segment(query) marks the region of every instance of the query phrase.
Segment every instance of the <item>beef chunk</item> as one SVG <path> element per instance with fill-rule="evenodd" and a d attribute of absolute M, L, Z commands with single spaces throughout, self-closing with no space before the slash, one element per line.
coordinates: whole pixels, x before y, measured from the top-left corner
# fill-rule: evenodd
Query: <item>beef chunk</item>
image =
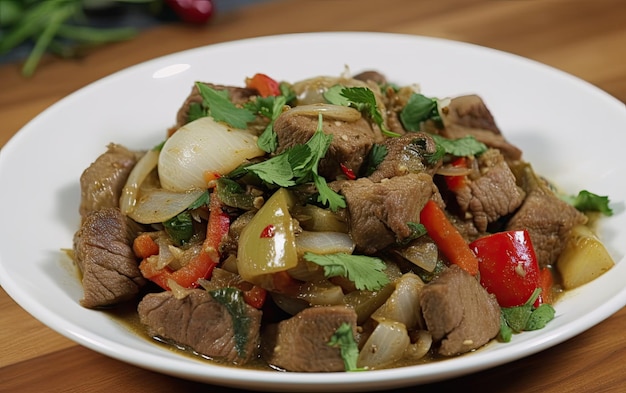
<path fill-rule="evenodd" d="M 323 372 L 344 371 L 345 367 L 339 349 L 328 345 L 332 336 L 343 323 L 349 323 L 353 328 L 353 332 L 356 336 L 356 325 L 357 315 L 353 308 L 345 306 L 327 306 L 307 308 L 290 318 L 270 327 L 264 334 L 263 339 L 264 357 L 268 363 L 290 371 L 303 372 Z"/>
<path fill-rule="evenodd" d="M 341 191 L 345 198 L 349 215 L 349 223 L 352 237 L 356 244 L 357 249 L 367 254 L 371 254 L 399 240 L 404 240 L 412 234 L 408 222 L 418 223 L 420 211 L 429 199 L 437 192 L 431 176 L 424 173 L 412 173 L 402 176 L 394 177 L 376 184 L 367 178 L 360 178 L 354 181 L 342 182 Z"/>
<path fill-rule="evenodd" d="M 81 226 L 74 236 L 74 253 L 75 259 L 82 273 L 82 282 L 84 294 L 81 304 L 88 308 L 95 308 L 113 305 L 132 299 L 138 294 L 139 290 L 146 282 L 139 270 L 137 262 L 131 246 L 132 241 L 140 228 L 131 220 L 122 214 L 118 208 L 105 208 L 88 213 Z"/>
<path fill-rule="evenodd" d="M 554 263 L 565 247 L 570 230 L 577 224 L 583 224 L 587 222 L 587 216 L 559 198 L 545 182 L 537 176 L 527 164 L 522 170 L 521 180 L 522 186 L 527 193 L 524 203 L 507 224 L 506 230 L 517 230 L 526 229 L 529 233 L 540 266 L 544 267 Z"/>
<path fill-rule="evenodd" d="M 341 167 L 343 165 L 354 172 L 358 173 L 374 142 L 381 140 L 368 121 L 363 118 L 353 122 L 343 121 L 328 118 L 323 121 L 323 132 L 334 136 L 325 157 L 320 161 L 318 169 L 320 175 L 328 179 L 333 180 L 344 173 Z M 318 118 L 314 116 L 290 114 L 288 110 L 280 115 L 275 121 L 273 126 L 278 138 L 278 145 L 277 154 L 295 145 L 306 143 L 314 134 L 318 125 Z"/>
<path fill-rule="evenodd" d="M 205 83 L 204 84 L 218 91 L 227 91 L 230 99 L 235 105 L 242 105 L 250 100 L 251 97 L 257 95 L 256 90 L 252 89 L 233 86 L 228 86 Z M 203 100 L 196 85 L 194 84 L 190 93 L 177 113 L 176 120 L 176 124 L 171 128 L 170 132 L 179 128 L 188 122 L 190 105 L 195 104 L 201 104 Z"/>
<path fill-rule="evenodd" d="M 485 232 L 488 225 L 502 217 L 514 212 L 522 203 L 526 193 L 517 185 L 515 177 L 499 151 L 495 149 L 490 149 L 478 158 L 478 170 L 475 177 L 470 175 L 465 185 L 459 189 L 455 191 L 458 204 L 462 211 L 469 214 L 479 232 Z"/>
<path fill-rule="evenodd" d="M 80 217 L 84 217 L 91 211 L 109 207 L 118 207 L 122 190 L 131 171 L 137 161 L 135 153 L 120 145 L 116 144 L 109 144 L 106 152 L 101 155 L 82 173 L 80 178 L 81 198 L 79 209 Z"/>
<path fill-rule="evenodd" d="M 379 85 L 383 85 L 387 83 L 386 76 L 377 71 L 371 70 L 367 70 L 369 71 L 364 71 L 353 76 L 354 79 L 360 80 L 366 82 L 370 81 L 375 83 Z"/>
<path fill-rule="evenodd" d="M 168 340 L 193 350 L 208 357 L 242 365 L 248 362 L 258 354 L 258 348 L 260 341 L 260 325 L 262 312 L 244 303 L 243 314 L 235 320 L 226 306 L 221 302 L 217 300 L 207 291 L 200 289 L 188 290 L 187 295 L 180 299 L 175 297 L 171 291 L 148 294 L 141 301 L 138 306 L 138 311 L 141 323 L 147 326 L 150 335 Z"/>
<path fill-rule="evenodd" d="M 385 158 L 369 176 L 372 181 L 376 182 L 397 176 L 401 176 L 410 173 L 426 172 L 432 175 L 440 163 L 430 163 L 427 158 L 437 152 L 437 147 L 432 137 L 425 133 L 410 133 L 403 136 L 395 138 L 389 138 L 384 141 L 384 145 L 387 151 Z"/>
<path fill-rule="evenodd" d="M 439 131 L 442 136 L 451 139 L 458 139 L 466 136 L 471 135 L 488 146 L 494 148 L 501 150 L 506 158 L 512 160 L 519 160 L 523 153 L 515 146 L 510 143 L 506 140 L 497 126 L 492 115 L 481 98 L 475 95 L 468 95 L 452 99 L 447 109 L 442 117 L 444 129 Z"/>
<path fill-rule="evenodd" d="M 421 293 L 420 303 L 427 328 L 436 342 L 440 342 L 439 353 L 445 356 L 452 356 L 464 353 L 482 346 L 488 342 L 498 334 L 500 327 L 500 308 L 494 296 L 489 294 L 480 284 L 477 279 L 457 266 L 453 264 L 451 267 L 443 271 L 441 275 L 424 286 Z"/>

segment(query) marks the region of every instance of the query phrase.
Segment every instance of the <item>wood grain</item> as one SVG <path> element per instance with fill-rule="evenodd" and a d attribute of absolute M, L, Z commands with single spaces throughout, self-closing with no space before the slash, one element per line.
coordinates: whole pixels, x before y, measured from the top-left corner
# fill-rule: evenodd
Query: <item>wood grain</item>
<path fill-rule="evenodd" d="M 553 1 L 494 1 L 460 0 L 426 1 L 402 0 L 294 0 L 268 2 L 217 15 L 208 26 L 196 27 L 173 24 L 159 26 L 145 31 L 133 40 L 98 48 L 80 60 L 62 60 L 47 56 L 33 78 L 25 79 L 19 75 L 20 63 L 0 65 L 0 146 L 4 145 L 21 127 L 55 102 L 92 82 L 137 63 L 174 52 L 210 44 L 257 36 L 299 32 L 330 31 L 372 31 L 414 34 L 458 40 L 509 52 L 550 65 L 583 79 L 626 102 L 626 2 L 621 0 Z M 121 390 L 129 392 L 235 392 L 239 390 L 196 383 L 151 372 L 114 360 L 77 345 L 36 321 L 0 289 L 0 392 L 108 392 Z M 439 383 L 394 390 L 394 392 L 432 392 L 445 390 L 495 392 L 626 392 L 626 309 L 622 309 L 595 327 L 561 344 L 537 354 L 496 368 Z"/>

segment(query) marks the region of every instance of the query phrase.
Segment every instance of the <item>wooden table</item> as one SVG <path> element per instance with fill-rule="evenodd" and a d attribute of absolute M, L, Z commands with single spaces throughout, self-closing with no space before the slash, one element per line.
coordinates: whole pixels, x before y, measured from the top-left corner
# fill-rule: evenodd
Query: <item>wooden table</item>
<path fill-rule="evenodd" d="M 32 79 L 23 79 L 19 74 L 19 63 L 0 66 L 0 147 L 36 114 L 66 95 L 102 77 L 145 60 L 189 48 L 248 37 L 284 33 L 322 31 L 382 31 L 441 37 L 478 44 L 518 54 L 556 67 L 594 84 L 622 101 L 626 100 L 626 2 L 622 0 L 554 1 L 494 1 L 460 0 L 423 1 L 407 0 L 320 0 L 271 2 L 250 6 L 228 13 L 218 13 L 208 26 L 193 27 L 176 24 L 164 25 L 145 31 L 133 40 L 100 48 L 78 61 L 46 58 Z M 0 392 L 54 392 L 69 391 L 92 392 L 192 392 L 196 391 L 233 392 L 237 390 L 199 384 L 146 371 L 106 357 L 71 342 L 32 318 L 0 289 Z M 453 391 L 512 392 L 532 391 L 551 392 L 611 392 L 626 391 L 626 307 L 594 328 L 551 349 L 497 368 L 436 384 L 397 390 L 397 392 Z"/>

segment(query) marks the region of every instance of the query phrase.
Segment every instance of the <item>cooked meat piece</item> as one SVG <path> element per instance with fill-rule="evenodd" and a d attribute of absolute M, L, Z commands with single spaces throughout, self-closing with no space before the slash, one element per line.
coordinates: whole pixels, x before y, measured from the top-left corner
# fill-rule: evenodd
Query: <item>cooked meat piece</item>
<path fill-rule="evenodd" d="M 138 225 L 122 214 L 118 208 L 105 208 L 89 213 L 85 218 L 80 228 L 74 235 L 74 255 L 78 266 L 82 273 L 82 282 L 84 293 L 81 305 L 88 308 L 96 308 L 114 305 L 134 298 L 146 281 L 141 274 L 131 245 L 133 240 L 140 229 Z"/>
<path fill-rule="evenodd" d="M 260 327 L 262 312 L 246 304 L 243 308 L 243 315 L 233 317 L 228 307 L 216 299 L 207 291 L 200 289 L 188 290 L 188 294 L 181 299 L 176 298 L 171 291 L 148 294 L 141 301 L 138 306 L 138 311 L 141 323 L 147 326 L 150 335 L 164 339 L 194 350 L 200 354 L 216 359 L 243 365 L 257 356 L 260 339 Z"/>
<path fill-rule="evenodd" d="M 491 295 L 482 287 L 477 279 L 456 265 L 451 265 L 436 278 L 424 286 L 421 293 L 420 304 L 427 328 L 436 342 L 440 342 L 439 353 L 445 356 L 452 356 L 464 353 L 482 346 L 488 342 L 498 334 L 500 327 L 500 308 L 495 297 Z"/>
<path fill-rule="evenodd" d="M 411 235 L 411 230 L 407 222 L 419 223 L 419 215 L 421 210 L 426 203 L 437 191 L 431 176 L 424 173 L 410 173 L 403 176 L 394 177 L 376 184 L 367 178 L 360 178 L 354 181 L 346 181 L 341 184 L 341 193 L 345 196 L 349 218 L 349 224 L 352 237 L 355 242 L 357 249 L 367 254 L 372 254 L 397 241 L 402 241 Z"/>
<path fill-rule="evenodd" d="M 517 185 L 515 177 L 500 151 L 495 149 L 489 149 L 478 158 L 478 169 L 476 177 L 469 176 L 466 185 L 455 191 L 457 202 L 462 212 L 468 213 L 479 231 L 485 232 L 488 225 L 502 217 L 514 212 L 522 203 L 526 193 Z"/>
<path fill-rule="evenodd" d="M 91 211 L 109 207 L 118 207 L 122 190 L 131 171 L 137 161 L 135 153 L 118 144 L 109 144 L 106 152 L 99 156 L 88 168 L 84 170 L 80 177 L 81 199 L 79 210 L 81 217 L 85 217 Z"/>
<path fill-rule="evenodd" d="M 353 308 L 345 306 L 309 307 L 294 316 L 275 325 L 271 325 L 263 335 L 263 356 L 268 363 L 289 371 L 302 372 L 323 372 L 344 371 L 345 367 L 339 349 L 328 345 L 332 336 L 343 323 L 351 324 L 355 336 L 357 315 Z"/>
<path fill-rule="evenodd" d="M 358 174 L 373 144 L 382 140 L 366 119 L 362 118 L 354 122 L 342 121 L 328 118 L 323 121 L 323 132 L 334 136 L 325 157 L 320 162 L 318 168 L 319 174 L 330 180 L 334 180 L 338 176 L 343 175 L 342 165 Z M 318 125 L 318 116 L 296 115 L 291 114 L 287 111 L 280 115 L 275 121 L 273 126 L 278 138 L 278 145 L 277 154 L 295 145 L 306 143 L 314 134 Z"/>
<path fill-rule="evenodd" d="M 210 83 L 203 83 L 206 85 L 216 90 L 224 90 L 228 92 L 230 100 L 236 105 L 241 105 L 248 102 L 252 96 L 257 94 L 255 90 L 253 89 L 231 86 L 218 85 Z M 176 119 L 176 123 L 170 131 L 177 129 L 188 122 L 188 117 L 189 109 L 192 103 L 201 104 L 203 100 L 196 85 L 194 84 L 190 93 L 177 113 Z"/>
<path fill-rule="evenodd" d="M 543 180 L 539 179 L 528 165 L 523 170 L 522 187 L 528 192 L 523 204 L 507 224 L 506 229 L 511 230 L 526 229 L 529 233 L 540 266 L 544 267 L 554 263 L 565 247 L 570 230 L 576 225 L 586 223 L 588 219 L 585 215 L 558 197 Z"/>
<path fill-rule="evenodd" d="M 353 76 L 354 79 L 360 80 L 365 82 L 370 81 L 371 81 L 379 85 L 383 85 L 387 83 L 387 81 L 386 76 L 377 71 L 370 70 L 368 71 L 364 71 Z"/>
<path fill-rule="evenodd" d="M 427 157 L 436 153 L 437 147 L 434 141 L 427 133 L 409 133 L 397 138 L 387 138 L 383 144 L 387 150 L 387 154 L 383 160 L 369 177 L 374 182 L 380 182 L 381 180 L 412 173 L 425 172 L 432 175 L 441 162 L 432 164 L 428 162 Z"/>
<path fill-rule="evenodd" d="M 501 150 L 506 159 L 513 160 L 521 159 L 522 153 L 518 148 L 507 141 L 497 126 L 492 115 L 481 98 L 475 95 L 468 95 L 452 99 L 447 110 L 442 117 L 444 129 L 437 131 L 443 136 L 450 139 L 458 139 L 470 135 L 474 136 L 478 141 L 482 142 L 488 146 L 494 148 Z"/>

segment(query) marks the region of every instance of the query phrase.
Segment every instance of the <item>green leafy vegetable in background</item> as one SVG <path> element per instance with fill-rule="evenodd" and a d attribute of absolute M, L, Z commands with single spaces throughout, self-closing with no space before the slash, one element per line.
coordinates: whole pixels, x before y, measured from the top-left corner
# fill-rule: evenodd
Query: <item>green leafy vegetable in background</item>
<path fill-rule="evenodd" d="M 564 196 L 563 199 L 580 211 L 585 212 L 596 211 L 608 216 L 612 216 L 613 212 L 609 205 L 610 201 L 608 196 L 601 196 L 590 192 L 586 190 L 582 190 L 575 196 Z"/>

